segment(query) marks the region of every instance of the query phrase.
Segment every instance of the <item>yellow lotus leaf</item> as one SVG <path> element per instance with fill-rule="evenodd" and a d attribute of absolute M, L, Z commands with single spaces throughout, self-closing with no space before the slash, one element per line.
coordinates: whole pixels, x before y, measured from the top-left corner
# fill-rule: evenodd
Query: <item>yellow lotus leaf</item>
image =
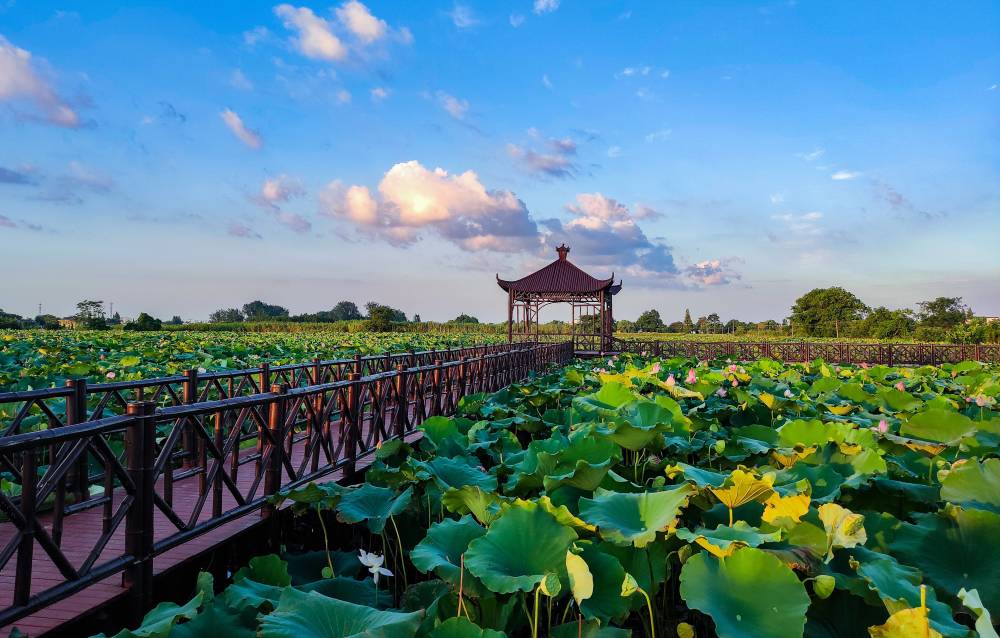
<path fill-rule="evenodd" d="M 773 491 L 774 474 L 768 474 L 760 478 L 749 472 L 736 468 L 725 481 L 728 487 L 718 488 L 710 488 L 711 492 L 725 505 L 731 510 L 750 502 L 768 497 Z"/>
<path fill-rule="evenodd" d="M 836 405 L 838 406 L 824 404 L 827 409 L 832 413 L 839 416 L 844 416 L 850 413 L 856 406 L 850 405 Z"/>
<path fill-rule="evenodd" d="M 771 453 L 772 458 L 784 468 L 790 467 L 799 461 L 813 454 L 817 450 L 816 446 L 810 446 L 799 450 L 791 450 L 791 454 L 784 454 L 776 450 Z"/>
<path fill-rule="evenodd" d="M 863 544 L 868 540 L 864 526 L 864 516 L 853 512 L 835 503 L 828 503 L 819 506 L 819 517 L 825 527 L 827 538 L 827 551 L 826 562 L 832 560 L 834 548 L 850 548 Z"/>
<path fill-rule="evenodd" d="M 925 610 L 918 607 L 899 611 L 891 615 L 885 624 L 869 628 L 869 633 L 872 638 L 942 638 L 942 634 L 932 628 L 928 628 Z"/>
<path fill-rule="evenodd" d="M 809 494 L 800 494 L 784 497 L 775 492 L 765 502 L 765 509 L 762 514 L 762 520 L 773 525 L 783 526 L 792 523 L 797 523 L 808 511 L 811 499 Z"/>
<path fill-rule="evenodd" d="M 575 554 L 571 551 L 567 551 L 566 558 L 566 568 L 572 594 L 578 606 L 584 600 L 588 599 L 593 595 L 594 589 L 594 579 L 589 567 L 583 558 Z"/>
<path fill-rule="evenodd" d="M 777 404 L 777 400 L 775 396 L 768 393 L 764 392 L 759 395 L 760 401 L 767 407 L 771 410 L 774 410 Z"/>
<path fill-rule="evenodd" d="M 840 452 L 844 454 L 849 456 L 853 456 L 859 454 L 863 449 L 861 445 L 856 444 L 842 443 L 838 443 L 838 448 Z"/>

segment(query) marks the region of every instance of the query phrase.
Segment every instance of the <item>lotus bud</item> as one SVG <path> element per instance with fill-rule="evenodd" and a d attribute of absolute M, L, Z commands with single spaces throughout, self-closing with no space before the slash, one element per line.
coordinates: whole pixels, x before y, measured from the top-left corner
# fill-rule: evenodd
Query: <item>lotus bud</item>
<path fill-rule="evenodd" d="M 668 377 L 666 381 L 666 385 L 672 387 L 676 385 L 676 381 L 674 375 L 671 373 Z"/>
<path fill-rule="evenodd" d="M 714 443 L 713 447 L 716 454 L 722 454 L 726 448 L 726 444 L 725 440 L 719 440 Z"/>
<path fill-rule="evenodd" d="M 693 385 L 697 382 L 697 378 L 695 370 L 693 368 L 688 371 L 686 379 L 686 383 L 689 385 Z"/>
<path fill-rule="evenodd" d="M 813 591 L 819 599 L 826 599 L 833 593 L 835 585 L 835 579 L 829 575 L 819 575 L 812 580 L 813 587 Z"/>
<path fill-rule="evenodd" d="M 905 387 L 904 382 L 900 381 L 896 383 L 895 388 L 900 391 L 905 391 Z"/>

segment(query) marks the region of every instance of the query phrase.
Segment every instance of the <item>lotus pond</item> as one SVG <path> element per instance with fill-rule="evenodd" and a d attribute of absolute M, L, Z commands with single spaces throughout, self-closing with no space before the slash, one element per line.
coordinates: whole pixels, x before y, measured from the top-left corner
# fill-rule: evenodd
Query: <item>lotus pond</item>
<path fill-rule="evenodd" d="M 624 357 L 578 363 L 488 396 L 467 397 L 455 418 L 434 417 L 423 424 L 419 441 L 384 443 L 360 485 L 311 484 L 281 496 L 297 514 L 283 553 L 253 558 L 218 594 L 208 573 L 201 576 L 194 598 L 182 606 L 165 602 L 149 614 L 143 627 L 117 636 L 349 637 L 354 636 L 469 638 L 509 636 L 775 638 L 997 636 L 990 618 L 1000 618 L 1000 411 L 1000 369 L 971 362 L 923 368 L 835 367 L 819 362 L 790 366 L 767 360 L 743 364 Z"/>

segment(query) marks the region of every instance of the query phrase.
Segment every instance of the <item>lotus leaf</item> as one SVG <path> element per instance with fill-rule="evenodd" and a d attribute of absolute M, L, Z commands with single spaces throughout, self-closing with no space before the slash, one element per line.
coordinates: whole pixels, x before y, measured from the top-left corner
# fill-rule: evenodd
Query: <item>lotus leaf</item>
<path fill-rule="evenodd" d="M 612 542 L 623 545 L 631 544 L 641 548 L 654 541 L 657 533 L 667 531 L 674 525 L 681 510 L 697 490 L 688 483 L 674 488 L 656 492 L 626 493 L 613 492 L 600 488 L 595 491 L 593 498 L 580 498 L 580 517 L 591 524 L 596 525 L 602 537 Z"/>

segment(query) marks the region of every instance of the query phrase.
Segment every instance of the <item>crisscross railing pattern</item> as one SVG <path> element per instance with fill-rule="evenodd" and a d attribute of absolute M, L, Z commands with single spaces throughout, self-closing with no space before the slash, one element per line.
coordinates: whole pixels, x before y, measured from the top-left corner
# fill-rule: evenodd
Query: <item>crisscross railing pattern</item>
<path fill-rule="evenodd" d="M 913 344 L 891 343 L 783 342 L 695 341 L 650 341 L 615 339 L 614 344 L 617 351 L 668 357 L 690 357 L 704 360 L 713 359 L 751 360 L 771 358 L 788 362 L 801 362 L 822 359 L 829 363 L 842 364 L 935 365 L 972 360 L 988 363 L 1000 363 L 1000 344 Z"/>
<path fill-rule="evenodd" d="M 0 592 L 0 627 L 119 572 L 138 611 L 150 607 L 154 558 L 222 524 L 258 510 L 269 517 L 274 511 L 267 498 L 286 487 L 301 484 L 338 469 L 353 474 L 359 458 L 387 440 L 411 434 L 428 417 L 453 414 L 462 398 L 473 393 L 495 391 L 523 377 L 573 358 L 572 343 L 557 344 L 527 344 L 452 360 L 392 357 L 337 369 L 323 363 L 273 376 L 263 392 L 158 406 L 154 401 L 127 402 L 126 413 L 32 432 L 13 433 L 0 439 L 0 466 L 13 477 L 14 488 L 0 494 L 0 508 L 7 522 L 0 522 L 0 580 L 14 585 Z M 100 523 L 86 528 L 74 525 L 74 520 L 95 520 L 94 510 L 69 509 L 58 497 L 74 469 L 86 456 L 100 464 Z"/>

